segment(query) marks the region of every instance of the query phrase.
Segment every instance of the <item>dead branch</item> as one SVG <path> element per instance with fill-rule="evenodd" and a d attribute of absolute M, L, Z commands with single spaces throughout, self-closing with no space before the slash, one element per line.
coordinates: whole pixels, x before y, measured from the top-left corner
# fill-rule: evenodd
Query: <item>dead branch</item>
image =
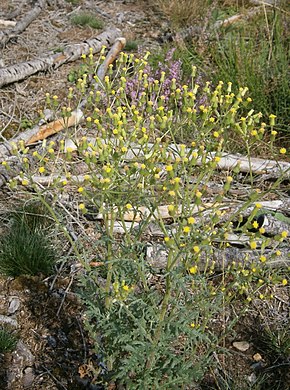
<path fill-rule="evenodd" d="M 261 254 L 260 252 L 247 249 L 243 249 L 234 247 L 229 247 L 221 249 L 215 247 L 211 254 L 201 253 L 197 264 L 200 271 L 204 271 L 207 269 L 212 268 L 216 271 L 221 271 L 232 265 L 233 262 L 240 264 L 244 267 L 247 268 L 251 267 L 253 263 L 258 261 Z M 168 250 L 164 245 L 157 243 L 147 245 L 146 255 L 146 259 L 153 268 L 165 269 L 167 264 Z M 275 254 L 275 250 L 271 249 L 266 249 L 263 253 L 267 260 L 263 266 L 276 268 L 279 267 L 288 267 L 290 262 L 289 252 L 288 248 L 279 248 L 280 253 L 279 257 Z M 181 255 L 179 261 L 183 261 Z"/>
<path fill-rule="evenodd" d="M 12 39 L 16 37 L 26 29 L 39 15 L 45 7 L 46 5 L 46 0 L 39 0 L 33 9 L 30 11 L 18 22 L 17 23 L 14 28 L 13 28 L 7 32 L 0 32 L 0 48 L 2 48 Z"/>
<path fill-rule="evenodd" d="M 214 24 L 214 28 L 217 28 L 226 27 L 235 23 L 241 20 L 247 20 L 254 17 L 255 16 L 260 13 L 263 9 L 263 7 L 259 6 L 261 7 L 254 7 L 250 9 L 243 13 L 234 15 L 224 20 L 220 20 L 218 21 Z"/>
<path fill-rule="evenodd" d="M 86 98 L 81 101 L 77 110 L 73 111 L 71 116 L 67 119 L 58 119 L 46 125 L 42 126 L 38 129 L 36 128 L 32 129 L 27 132 L 21 134 L 17 137 L 17 141 L 21 139 L 25 141 L 26 145 L 30 145 L 62 130 L 70 127 L 75 126 L 83 120 L 83 114 L 81 108 L 86 105 L 87 100 Z M 104 61 L 97 71 L 97 79 L 99 80 L 94 82 L 94 87 L 98 88 L 99 84 L 104 78 L 109 65 L 114 62 L 117 56 L 126 44 L 125 38 L 118 38 L 111 49 L 108 53 Z"/>
<path fill-rule="evenodd" d="M 25 62 L 0 69 L 0 87 L 18 81 L 22 80 L 40 71 L 47 71 L 51 69 L 55 69 L 64 64 L 79 59 L 84 54 L 89 54 L 89 49 L 91 48 L 95 54 L 100 51 L 103 45 L 110 46 L 120 35 L 120 30 L 115 28 L 105 31 L 95 38 L 90 39 L 82 43 L 65 46 L 63 51 L 59 53 L 50 52 L 41 54 L 38 59 Z"/>
<path fill-rule="evenodd" d="M 278 178 L 282 176 L 286 179 L 290 178 L 290 163 L 282 161 L 278 161 L 266 159 L 242 156 L 228 153 L 224 153 L 220 156 L 220 160 L 217 164 L 218 169 L 226 171 L 232 171 L 234 168 L 239 167 L 239 171 L 246 173 L 251 172 L 257 175 L 266 175 L 267 179 L 274 178 Z M 136 144 L 131 144 L 130 148 L 124 158 L 125 161 L 136 160 L 144 158 L 144 153 L 141 147 Z M 166 160 L 172 159 L 179 157 L 182 149 L 179 144 L 169 144 L 167 148 Z M 66 140 L 69 144 L 70 150 L 77 150 L 77 145 L 79 141 L 74 142 L 70 140 Z M 211 152 L 207 154 L 206 162 L 214 160 L 216 156 L 216 152 Z M 88 141 L 94 145 L 95 145 L 97 139 L 88 137 Z M 196 162 L 198 166 L 204 164 L 201 157 L 199 157 Z M 148 143 L 148 150 L 155 148 L 153 143 Z M 190 154 L 190 149 L 185 147 L 184 153 Z M 110 140 L 105 140 L 102 142 L 110 142 Z M 164 165 L 167 161 L 163 161 Z"/>
<path fill-rule="evenodd" d="M 0 28 L 13 27 L 17 24 L 15 21 L 7 20 L 0 19 Z"/>
<path fill-rule="evenodd" d="M 11 155 L 12 145 L 22 140 L 25 144 L 29 145 L 37 141 L 45 138 L 62 130 L 80 123 L 83 118 L 83 113 L 78 107 L 72 114 L 70 118 L 64 119 L 58 119 L 46 125 L 38 126 L 27 130 L 11 140 L 0 145 L 0 157 L 1 161 L 9 159 L 9 165 L 12 165 L 9 172 L 0 167 L 0 187 L 6 183 L 11 177 L 15 177 L 21 168 L 14 160 L 16 159 Z M 108 67 L 115 59 L 126 43 L 125 38 L 118 38 L 106 57 L 103 64 L 99 69 L 97 73 L 98 79 L 101 83 L 104 77 Z M 109 32 L 105 32 L 97 38 L 90 40 L 85 43 L 88 54 L 92 43 L 95 52 L 98 47 L 100 51 L 103 44 L 108 44 L 112 37 Z M 85 98 L 80 104 L 80 106 L 85 105 Z M 114 29 L 115 34 L 119 33 L 119 29 Z M 94 82 L 94 87 L 97 88 L 97 82 Z M 83 51 L 78 51 L 79 53 L 83 53 Z"/>

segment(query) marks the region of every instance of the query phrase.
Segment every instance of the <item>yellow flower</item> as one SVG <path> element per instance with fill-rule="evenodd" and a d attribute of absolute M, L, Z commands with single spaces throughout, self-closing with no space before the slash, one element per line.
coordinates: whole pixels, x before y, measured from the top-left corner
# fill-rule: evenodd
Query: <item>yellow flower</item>
<path fill-rule="evenodd" d="M 249 244 L 251 249 L 253 249 L 253 250 L 257 248 L 257 243 L 255 241 L 251 241 L 253 242 L 249 242 L 251 243 Z"/>
<path fill-rule="evenodd" d="M 257 221 L 254 221 L 252 224 L 252 225 L 256 230 L 259 226 L 259 225 Z"/>
<path fill-rule="evenodd" d="M 171 165 L 167 165 L 165 168 L 165 169 L 167 172 L 171 172 L 173 170 L 173 166 Z"/>
<path fill-rule="evenodd" d="M 45 172 L 45 168 L 44 167 L 40 167 L 39 169 L 39 173 L 44 173 Z"/>
<path fill-rule="evenodd" d="M 260 203 L 256 203 L 255 206 L 255 207 L 259 209 L 263 207 L 262 206 Z"/>
<path fill-rule="evenodd" d="M 129 291 L 129 286 L 128 285 L 124 285 L 123 287 L 122 285 L 123 290 L 128 291 Z"/>
<path fill-rule="evenodd" d="M 260 256 L 260 260 L 262 263 L 266 262 L 266 257 L 263 255 Z"/>
<path fill-rule="evenodd" d="M 83 187 L 79 187 L 78 190 L 79 194 L 80 193 L 84 192 L 84 188 Z"/>
<path fill-rule="evenodd" d="M 203 195 L 202 194 L 201 192 L 197 190 L 196 193 L 196 197 L 199 198 Z"/>
<path fill-rule="evenodd" d="M 63 186 L 67 185 L 68 181 L 67 183 L 67 180 L 63 180 L 62 183 Z"/>
<path fill-rule="evenodd" d="M 213 134 L 214 137 L 217 138 L 219 137 L 219 134 L 216 130 Z"/>
<path fill-rule="evenodd" d="M 187 219 L 189 225 L 196 223 L 195 222 L 195 218 L 193 217 L 189 217 L 188 220 Z"/>
<path fill-rule="evenodd" d="M 22 185 L 25 186 L 29 184 L 29 181 L 27 179 L 23 179 L 22 181 Z"/>
<path fill-rule="evenodd" d="M 281 283 L 282 283 L 283 286 L 286 286 L 288 283 L 287 279 L 283 279 Z"/>
<path fill-rule="evenodd" d="M 195 246 L 194 245 L 193 250 L 195 253 L 199 253 L 200 251 L 200 250 L 199 246 Z"/>
<path fill-rule="evenodd" d="M 265 228 L 261 227 L 260 229 L 259 227 L 259 232 L 262 234 L 266 233 L 265 232 Z"/>
<path fill-rule="evenodd" d="M 174 197 L 176 194 L 174 193 L 176 192 L 172 190 L 168 192 L 170 196 Z"/>
<path fill-rule="evenodd" d="M 281 234 L 282 239 L 283 238 L 287 238 L 288 234 L 288 232 L 286 231 L 282 231 Z"/>
<path fill-rule="evenodd" d="M 183 232 L 187 234 L 190 233 L 191 228 L 188 226 L 186 226 L 183 228 Z"/>
<path fill-rule="evenodd" d="M 191 274 L 196 274 L 198 269 L 197 266 L 194 266 L 190 268 L 189 271 Z"/>
<path fill-rule="evenodd" d="M 286 149 L 284 148 L 280 148 L 280 154 L 286 154 Z"/>
<path fill-rule="evenodd" d="M 166 236 L 165 235 L 164 240 L 165 242 L 169 242 L 170 241 L 170 237 Z"/>
<path fill-rule="evenodd" d="M 195 326 L 195 323 L 192 323 L 190 324 L 191 328 L 195 328 L 196 324 Z"/>
<path fill-rule="evenodd" d="M 133 206 L 129 203 L 128 202 L 125 206 L 127 210 L 129 210 L 133 208 Z"/>
<path fill-rule="evenodd" d="M 276 253 L 277 256 L 281 256 L 281 251 L 279 250 L 277 250 Z"/>
<path fill-rule="evenodd" d="M 172 205 L 168 205 L 167 210 L 168 208 L 168 212 L 173 212 L 175 208 L 175 206 L 171 204 Z"/>
<path fill-rule="evenodd" d="M 79 209 L 81 210 L 85 210 L 85 204 L 81 203 L 80 205 L 79 203 Z"/>

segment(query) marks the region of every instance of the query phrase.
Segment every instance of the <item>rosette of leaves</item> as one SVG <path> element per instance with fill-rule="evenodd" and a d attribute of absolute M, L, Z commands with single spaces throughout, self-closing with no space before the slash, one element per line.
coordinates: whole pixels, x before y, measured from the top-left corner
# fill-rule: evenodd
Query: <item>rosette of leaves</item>
<path fill-rule="evenodd" d="M 8 276 L 16 277 L 22 275 L 35 275 L 39 274 L 48 275 L 52 273 L 56 259 L 56 255 L 48 232 L 51 227 L 51 223 L 42 206 L 37 203 L 29 203 L 6 215 L 6 219 L 8 223 L 9 228 L 0 238 L 0 272 Z"/>

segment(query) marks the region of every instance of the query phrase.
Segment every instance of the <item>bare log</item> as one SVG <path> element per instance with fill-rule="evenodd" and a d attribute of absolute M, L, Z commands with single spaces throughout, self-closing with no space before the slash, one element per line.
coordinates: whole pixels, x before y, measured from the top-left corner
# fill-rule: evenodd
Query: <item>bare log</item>
<path fill-rule="evenodd" d="M 67 119 L 58 119 L 46 125 L 41 126 L 39 130 L 35 129 L 31 129 L 28 135 L 28 132 L 19 136 L 22 140 L 25 138 L 26 145 L 30 145 L 40 140 L 42 140 L 62 130 L 70 127 L 75 126 L 80 123 L 83 119 L 83 114 L 81 108 L 85 106 L 86 102 L 86 99 L 83 99 L 80 103 L 78 109 L 72 112 L 71 116 Z M 97 71 L 97 77 L 100 83 L 104 78 L 109 65 L 114 62 L 117 56 L 125 45 L 125 38 L 118 38 L 112 48 L 109 52 L 104 61 Z M 95 88 L 99 87 L 97 80 L 94 84 Z"/>
<path fill-rule="evenodd" d="M 240 263 L 243 267 L 248 268 L 255 262 L 258 262 L 261 255 L 260 251 L 255 251 L 247 249 L 243 249 L 234 247 L 228 247 L 223 249 L 215 248 L 214 249 L 211 254 L 201 253 L 197 263 L 196 264 L 201 272 L 212 267 L 215 271 L 221 271 L 232 265 L 233 263 L 238 264 Z M 146 251 L 146 259 L 153 268 L 165 269 L 167 264 L 168 250 L 164 245 L 158 243 L 148 244 Z M 266 249 L 263 253 L 267 260 L 263 266 L 270 267 L 288 267 L 290 263 L 289 250 L 288 248 L 279 248 L 280 253 L 278 257 L 273 249 Z M 178 261 L 182 261 L 182 255 L 180 254 Z"/>
<path fill-rule="evenodd" d="M 55 69 L 64 64 L 79 59 L 84 54 L 89 54 L 89 49 L 91 48 L 95 54 L 100 51 L 103 45 L 110 46 L 120 35 L 120 30 L 115 28 L 105 31 L 95 38 L 90 39 L 82 43 L 65 46 L 63 51 L 59 53 L 50 52 L 41 54 L 39 58 L 37 59 L 6 67 L 0 69 L 0 87 L 18 81 L 22 80 L 40 71 L 46 71 L 50 69 Z"/>
<path fill-rule="evenodd" d="M 15 27 L 7 32 L 0 32 L 0 48 L 2 48 L 12 39 L 16 37 L 26 29 L 39 15 L 45 7 L 46 5 L 46 0 L 39 0 L 34 8 L 25 15 L 15 26 Z"/>
<path fill-rule="evenodd" d="M 40 126 L 36 126 L 33 128 L 27 130 L 11 140 L 0 145 L 0 158 L 2 161 L 8 159 L 13 160 L 13 156 L 11 156 L 12 145 L 22 140 L 27 146 L 37 141 L 47 137 L 71 126 L 75 126 L 83 120 L 83 113 L 78 107 L 72 114 L 70 118 L 64 119 L 58 119 L 46 125 Z M 101 83 L 104 77 L 108 67 L 115 59 L 126 43 L 125 38 L 118 38 L 106 57 L 103 64 L 100 67 L 97 73 L 98 79 Z M 90 47 L 92 42 L 94 46 L 93 50 L 98 47 L 99 49 L 105 44 L 112 38 L 108 31 L 93 40 L 90 40 L 85 43 L 88 54 Z M 15 177 L 21 168 L 22 167 L 17 167 L 17 164 L 13 162 L 13 168 L 9 172 L 1 167 L 0 170 L 0 187 L 6 183 L 9 178 Z M 85 105 L 85 99 L 79 104 L 81 106 Z M 119 29 L 114 29 L 115 34 L 119 33 Z M 98 82 L 95 82 L 95 89 L 98 85 Z"/>
<path fill-rule="evenodd" d="M 239 171 L 246 173 L 251 172 L 257 175 L 266 175 L 267 179 L 272 178 L 278 178 L 282 176 L 286 179 L 290 179 L 290 163 L 282 161 L 278 161 L 266 159 L 242 156 L 243 155 L 236 155 L 228 153 L 224 153 L 220 156 L 220 160 L 217 164 L 217 168 L 221 170 L 230 171 L 239 166 Z M 144 153 L 141 146 L 131 143 L 130 148 L 124 158 L 126 161 L 144 158 Z M 186 154 L 190 154 L 190 149 L 188 148 L 183 149 L 179 144 L 169 144 L 167 148 L 166 159 L 179 157 L 182 150 Z M 215 159 L 217 153 L 213 152 L 208 152 L 206 160 L 207 162 Z M 79 141 L 73 142 L 70 140 L 66 140 L 72 150 L 77 150 L 77 145 Z M 94 145 L 97 142 L 95 138 L 88 137 L 88 141 Z M 195 163 L 198 165 L 205 164 L 200 156 Z M 154 144 L 152 143 L 148 143 L 148 149 L 154 149 Z M 110 139 L 108 140 L 103 140 L 102 142 L 110 143 Z M 168 161 L 164 161 L 165 164 Z"/>
<path fill-rule="evenodd" d="M 17 23 L 15 21 L 7 20 L 0 19 L 0 28 L 14 27 Z"/>
<path fill-rule="evenodd" d="M 247 20 L 254 17 L 262 11 L 263 11 L 263 7 L 259 6 L 261 7 L 254 7 L 250 9 L 243 13 L 234 15 L 226 19 L 217 21 L 214 25 L 214 28 L 217 28 L 226 27 L 235 23 L 241 20 Z"/>

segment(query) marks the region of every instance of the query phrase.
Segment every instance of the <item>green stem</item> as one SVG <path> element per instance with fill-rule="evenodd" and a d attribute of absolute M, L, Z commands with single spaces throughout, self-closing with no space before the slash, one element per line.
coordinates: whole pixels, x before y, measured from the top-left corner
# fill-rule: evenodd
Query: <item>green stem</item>
<path fill-rule="evenodd" d="M 113 230 L 115 217 L 113 209 L 112 212 L 105 215 L 104 216 L 104 220 L 106 229 L 107 237 L 108 235 L 107 250 L 107 255 L 108 269 L 105 288 L 105 292 L 106 296 L 105 301 L 105 309 L 109 309 L 111 301 L 110 292 L 111 285 L 112 281 L 113 265 L 112 266 L 113 250 L 112 246 L 113 238 Z"/>
<path fill-rule="evenodd" d="M 171 250 L 168 255 L 167 269 L 166 270 L 168 271 L 166 277 L 166 287 L 164 296 L 162 301 L 160 314 L 159 317 L 158 321 L 158 325 L 154 334 L 152 346 L 152 351 L 149 356 L 147 360 L 145 368 L 146 370 L 150 370 L 154 364 L 156 359 L 155 354 L 155 350 L 158 343 L 160 339 L 164 321 L 167 311 L 170 297 L 171 293 L 171 276 L 169 272 L 173 251 Z"/>

